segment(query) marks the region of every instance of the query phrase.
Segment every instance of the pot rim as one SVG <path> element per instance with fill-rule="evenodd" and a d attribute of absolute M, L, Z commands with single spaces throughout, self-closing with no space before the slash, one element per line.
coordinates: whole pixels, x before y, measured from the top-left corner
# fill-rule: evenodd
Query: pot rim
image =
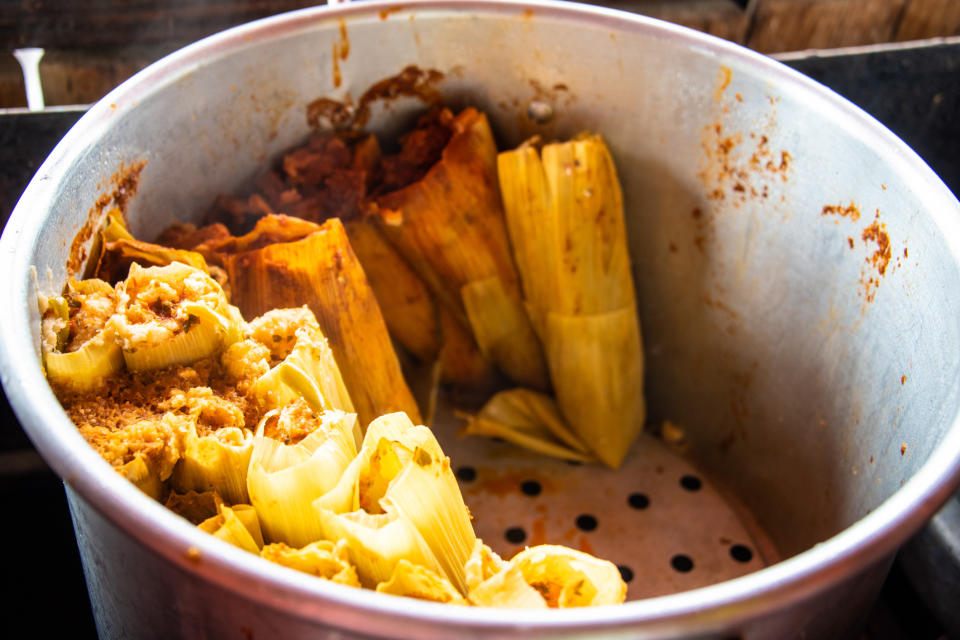
<path fill-rule="evenodd" d="M 399 628 L 410 634 L 443 636 L 458 630 L 496 634 L 579 632 L 683 629 L 687 632 L 729 627 L 808 598 L 883 560 L 928 520 L 960 484 L 960 412 L 933 453 L 907 482 L 867 516 L 815 547 L 755 573 L 699 589 L 607 607 L 532 612 L 454 607 L 346 588 L 266 562 L 203 533 L 140 492 L 117 473 L 83 440 L 50 391 L 39 364 L 30 311 L 26 306 L 0 315 L 0 376 L 12 407 L 39 451 L 72 490 L 120 529 L 188 572 L 241 595 L 302 618 L 363 633 L 395 635 Z M 679 26 L 612 9 L 546 0 L 415 0 L 402 3 L 372 0 L 361 3 L 316 7 L 286 13 L 242 25 L 198 41 L 147 67 L 97 102 L 66 135 L 36 173 L 13 212 L 0 240 L 0 269 L 17 277 L 0 279 L 0 300 L 32 300 L 34 293 L 28 274 L 44 219 L 32 212 L 48 212 L 58 182 L 110 125 L 117 114 L 199 66 L 252 44 L 313 29 L 339 19 L 376 19 L 378 13 L 395 7 L 403 11 L 443 11 L 515 16 L 531 9 L 534 17 L 572 20 L 613 31 L 680 42 L 717 58 L 767 75 L 787 92 L 798 92 L 882 152 L 911 188 L 926 195 L 930 215 L 942 233 L 956 264 L 960 267 L 960 204 L 933 171 L 903 142 L 865 112 L 827 88 L 772 59 L 729 42 Z"/>

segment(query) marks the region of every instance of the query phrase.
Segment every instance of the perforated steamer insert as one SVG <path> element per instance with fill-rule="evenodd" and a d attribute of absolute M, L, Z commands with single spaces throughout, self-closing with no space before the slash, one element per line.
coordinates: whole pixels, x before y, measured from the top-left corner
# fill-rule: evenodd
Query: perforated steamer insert
<path fill-rule="evenodd" d="M 457 437 L 462 421 L 454 415 L 455 399 L 441 395 L 432 426 L 456 474 L 478 537 L 506 559 L 530 545 L 560 544 L 584 551 L 617 564 L 628 587 L 627 600 L 658 596 L 706 586 L 750 573 L 780 560 L 773 545 L 742 505 L 684 458 L 654 436 L 642 434 L 618 471 L 595 464 L 579 464 L 543 457 L 504 442 L 477 437 Z"/>

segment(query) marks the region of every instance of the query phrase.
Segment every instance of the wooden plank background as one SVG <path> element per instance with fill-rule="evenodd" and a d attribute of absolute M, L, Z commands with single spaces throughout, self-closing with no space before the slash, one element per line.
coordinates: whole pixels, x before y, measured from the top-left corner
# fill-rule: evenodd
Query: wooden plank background
<path fill-rule="evenodd" d="M 265 16 L 316 4 L 302 0 L 139 0 L 0 0 L 0 108 L 26 105 L 20 69 L 10 52 L 17 47 L 40 46 L 48 50 L 40 66 L 47 105 L 92 103 L 133 73 L 169 52 L 212 33 Z M 769 53 L 812 48 L 827 48 L 960 35 L 960 0 L 590 0 L 594 3 L 652 16 L 703 31 Z"/>

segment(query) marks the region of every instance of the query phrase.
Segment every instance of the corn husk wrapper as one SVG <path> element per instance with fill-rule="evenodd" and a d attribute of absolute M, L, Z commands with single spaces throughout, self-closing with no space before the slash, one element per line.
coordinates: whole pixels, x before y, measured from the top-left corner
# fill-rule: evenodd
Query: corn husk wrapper
<path fill-rule="evenodd" d="M 398 562 L 390 579 L 377 585 L 377 592 L 448 604 L 467 605 L 467 602 L 448 580 L 420 565 L 413 564 L 403 558 Z"/>
<path fill-rule="evenodd" d="M 468 420 L 460 435 L 473 435 L 500 438 L 518 446 L 543 455 L 568 460 L 586 462 L 595 461 L 594 455 L 566 425 L 552 397 L 526 389 L 513 389 L 497 393 L 488 401 L 477 415 L 456 414 Z"/>
<path fill-rule="evenodd" d="M 242 338 L 244 322 L 238 309 L 229 304 L 219 284 L 203 271 L 175 261 L 168 266 L 143 268 L 134 263 L 126 280 L 117 287 L 120 302 L 118 315 L 114 316 L 126 366 L 133 371 L 151 370 L 178 364 L 188 364 L 209 356 Z M 161 284 L 169 288 L 176 298 L 167 301 L 171 311 L 165 316 L 159 316 L 152 310 L 149 297 L 142 300 L 140 296 L 153 296 Z"/>
<path fill-rule="evenodd" d="M 260 555 L 265 559 L 292 569 L 347 586 L 360 587 L 355 568 L 350 564 L 345 544 L 342 540 L 336 543 L 326 540 L 321 540 L 309 544 L 299 549 L 290 547 L 283 543 L 274 543 L 264 546 Z"/>
<path fill-rule="evenodd" d="M 114 323 L 109 323 L 79 349 L 72 352 L 45 352 L 43 361 L 48 379 L 59 388 L 81 393 L 101 388 L 109 377 L 124 370 L 124 358 Z"/>
<path fill-rule="evenodd" d="M 253 449 L 247 476 L 247 486 L 251 502 L 259 514 L 266 539 L 272 542 L 282 542 L 295 547 L 301 547 L 324 537 L 320 521 L 312 506 L 313 501 L 327 493 L 336 486 L 342 474 L 357 454 L 353 432 L 355 415 L 336 411 L 324 412 L 319 418 L 317 427 L 297 444 L 286 445 L 264 435 L 266 421 L 284 418 L 284 408 L 268 413 L 261 422 L 253 441 Z"/>
<path fill-rule="evenodd" d="M 547 608 L 546 602 L 537 590 L 527 584 L 520 569 L 511 562 L 505 562 L 478 538 L 471 556 L 465 566 L 468 591 L 468 601 L 475 606 L 484 606 L 504 608 L 533 608 L 540 609 Z"/>
<path fill-rule="evenodd" d="M 257 513 L 251 505 L 239 504 L 232 507 L 220 505 L 218 515 L 210 518 L 198 525 L 200 529 L 222 540 L 251 553 L 259 554 L 264 544 Z"/>
<path fill-rule="evenodd" d="M 617 467 L 641 430 L 644 421 L 642 348 L 631 273 L 620 187 L 610 153 L 599 136 L 583 136 L 568 143 L 545 145 L 540 153 L 530 144 L 498 156 L 499 177 L 508 227 L 524 289 L 528 312 L 542 340 L 559 406 L 572 431 L 608 466 Z"/>
<path fill-rule="evenodd" d="M 419 411 L 402 375 L 383 317 L 366 277 L 348 241 L 342 223 L 336 218 L 319 225 L 275 214 L 261 218 L 251 233 L 239 238 L 211 243 L 204 250 L 207 257 L 221 262 L 229 275 L 234 301 L 248 318 L 276 308 L 296 307 L 306 303 L 313 312 L 330 345 L 363 428 L 379 415 L 399 410 L 419 418 Z"/>
<path fill-rule="evenodd" d="M 561 608 L 620 604 L 625 600 L 627 588 L 616 566 L 609 562 L 570 548 L 554 545 L 539 545 L 522 551 L 512 558 L 511 563 L 520 569 L 526 582 L 539 592 L 551 608 Z"/>
<path fill-rule="evenodd" d="M 373 587 L 390 579 L 400 559 L 425 567 L 450 581 L 461 594 L 466 592 L 464 565 L 472 550 L 475 536 L 455 478 L 434 436 L 425 426 L 415 426 L 403 413 L 387 414 L 372 422 L 365 436 L 359 462 L 343 475 L 356 474 L 356 509 L 348 513 L 336 513 L 315 502 L 328 538 L 347 540 L 351 558 L 364 585 Z"/>
<path fill-rule="evenodd" d="M 480 351 L 472 335 L 446 306 L 438 305 L 433 295 L 418 275 L 368 218 L 344 221 L 350 243 L 362 265 L 382 312 L 391 336 L 423 364 L 439 359 L 441 363 L 440 377 L 442 381 L 468 388 L 483 389 L 491 387 L 495 382 L 495 372 L 491 364 Z"/>
<path fill-rule="evenodd" d="M 296 341 L 291 351 L 284 359 L 256 381 L 253 386 L 253 393 L 267 410 L 281 407 L 301 396 L 316 411 L 337 410 L 353 413 L 354 407 L 342 375 L 329 344 L 312 314 L 306 314 L 305 322 L 295 330 Z"/>
<path fill-rule="evenodd" d="M 41 310 L 45 325 L 49 322 L 55 327 L 55 336 L 42 342 L 43 362 L 48 379 L 59 388 L 81 393 L 101 388 L 108 377 L 121 371 L 124 366 L 123 358 L 115 323 L 108 318 L 88 340 L 74 351 L 63 351 L 70 340 L 70 303 L 67 298 L 72 292 L 84 295 L 107 297 L 112 301 L 115 296 L 114 288 L 106 282 L 98 279 L 86 279 L 78 282 L 71 280 L 64 295 L 45 298 Z M 85 318 L 83 322 L 92 322 L 91 318 Z"/>
<path fill-rule="evenodd" d="M 235 427 L 226 427 L 200 437 L 195 426 L 186 437 L 185 449 L 171 477 L 171 486 L 177 491 L 216 492 L 229 504 L 250 503 L 247 488 L 247 473 L 253 448 L 253 435 L 250 431 Z"/>
<path fill-rule="evenodd" d="M 388 240 L 396 247 L 436 295 L 466 326 L 470 326 L 482 353 L 498 358 L 495 362 L 507 376 L 521 385 L 544 389 L 550 385 L 541 349 L 529 324 L 525 323 L 517 273 L 511 255 L 496 179 L 496 148 L 486 115 L 468 107 L 453 120 L 453 134 L 438 163 L 432 167 L 422 180 L 378 198 L 376 219 Z M 464 298 L 465 286 L 472 302 L 482 297 L 483 304 L 473 305 L 474 313 L 468 314 Z M 511 332 L 500 331 L 502 310 L 508 310 Z M 493 344 L 487 342 L 492 336 L 497 339 Z M 498 280 L 500 284 L 490 284 L 491 279 Z"/>
<path fill-rule="evenodd" d="M 118 472 L 147 495 L 156 500 L 160 500 L 165 490 L 165 480 L 161 478 L 155 470 L 148 463 L 145 457 L 141 455 L 137 455 L 134 459 L 118 468 Z"/>

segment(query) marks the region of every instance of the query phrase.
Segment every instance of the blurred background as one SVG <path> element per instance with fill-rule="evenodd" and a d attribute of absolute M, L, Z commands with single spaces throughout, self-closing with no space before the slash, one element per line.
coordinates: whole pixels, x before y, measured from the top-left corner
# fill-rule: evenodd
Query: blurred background
<path fill-rule="evenodd" d="M 885 124 L 918 152 L 956 194 L 960 194 L 960 51 L 960 0 L 621 0 L 593 3 L 655 17 L 715 35 L 770 55 L 836 90 Z M 5 221 L 31 177 L 58 141 L 91 104 L 134 73 L 168 53 L 215 32 L 262 17 L 318 3 L 297 0 L 0 0 L 0 227 Z M 32 552 L 8 554 L 1 572 L 6 622 L 0 634 L 15 637 L 37 634 L 37 623 L 68 629 L 72 638 L 96 637 L 61 481 L 35 452 L 0 393 L 0 504 L 27 528 L 0 527 L 0 549 L 21 549 L 28 533 Z M 960 638 L 960 497 L 956 496 L 933 524 L 903 549 L 865 626 L 864 640 L 887 640 Z M 38 69 L 44 104 L 28 105 L 23 72 L 13 52 L 25 48 L 43 48 Z"/>

